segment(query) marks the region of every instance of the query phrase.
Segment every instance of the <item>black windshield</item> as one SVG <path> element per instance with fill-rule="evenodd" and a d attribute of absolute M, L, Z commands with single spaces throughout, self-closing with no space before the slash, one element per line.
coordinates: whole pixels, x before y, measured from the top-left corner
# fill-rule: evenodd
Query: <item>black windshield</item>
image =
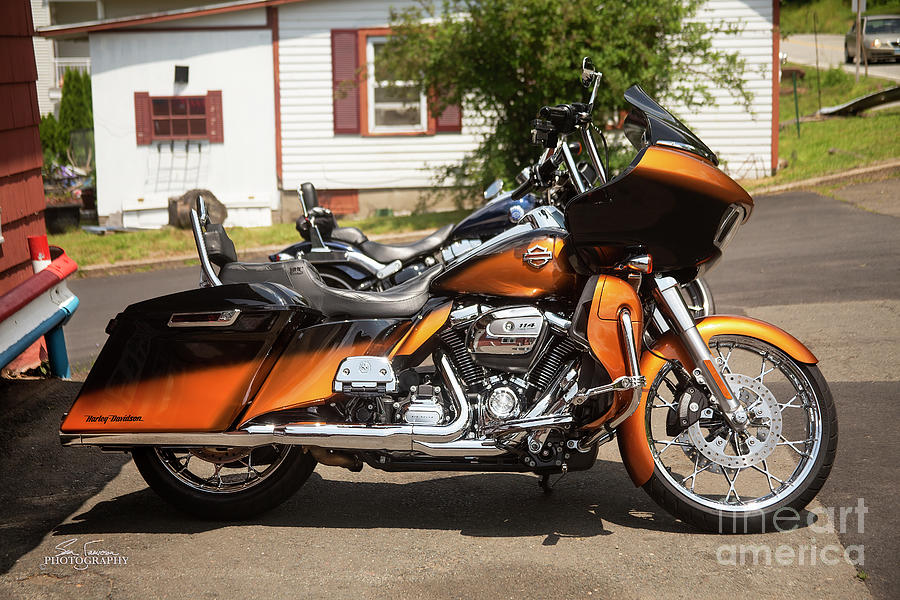
<path fill-rule="evenodd" d="M 646 145 L 655 145 L 670 146 L 691 152 L 709 160 L 718 166 L 718 158 L 705 144 L 680 121 L 646 94 L 639 85 L 634 85 L 626 90 L 624 97 L 634 108 L 626 119 L 624 126 L 626 138 L 639 149 Z"/>

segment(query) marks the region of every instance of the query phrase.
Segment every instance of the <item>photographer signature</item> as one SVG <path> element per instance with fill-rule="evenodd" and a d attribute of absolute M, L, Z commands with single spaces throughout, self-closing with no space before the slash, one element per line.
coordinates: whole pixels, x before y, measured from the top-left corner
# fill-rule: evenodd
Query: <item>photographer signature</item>
<path fill-rule="evenodd" d="M 55 545 L 56 554 L 52 556 L 45 556 L 43 565 L 70 565 L 77 570 L 85 570 L 92 565 L 126 565 L 128 559 L 120 553 L 95 546 L 104 540 L 91 540 L 76 546 L 77 538 L 72 538 Z"/>

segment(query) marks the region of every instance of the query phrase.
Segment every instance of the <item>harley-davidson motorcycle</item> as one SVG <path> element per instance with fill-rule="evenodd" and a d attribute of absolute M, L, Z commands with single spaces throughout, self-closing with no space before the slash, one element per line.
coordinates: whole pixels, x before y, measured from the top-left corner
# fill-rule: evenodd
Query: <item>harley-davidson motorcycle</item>
<path fill-rule="evenodd" d="M 592 90 L 589 102 L 542 108 L 532 135 L 547 148 L 515 195 L 555 182 L 580 188 L 563 210 L 548 205 L 533 209 L 520 223 L 458 259 L 381 293 L 329 288 L 305 259 L 261 264 L 228 263 L 217 274 L 209 261 L 209 247 L 230 244 L 221 226 L 209 223 L 201 207 L 191 215 L 206 287 L 152 299 L 128 307 L 108 324 L 109 338 L 61 427 L 62 443 L 129 451 L 147 483 L 173 505 L 203 518 L 242 519 L 280 504 L 301 486 L 319 462 L 359 470 L 366 464 L 386 471 L 461 470 L 534 472 L 546 488 L 550 476 L 592 468 L 600 445 L 617 438 L 622 460 L 633 482 L 673 515 L 704 529 L 723 532 L 756 531 L 768 527 L 779 508 L 803 509 L 823 485 L 836 454 L 837 426 L 834 402 L 812 354 L 800 341 L 773 325 L 736 315 L 693 319 L 677 286 L 713 266 L 754 206 L 749 194 L 716 167 L 716 157 L 694 134 L 635 85 L 628 90 L 627 136 L 639 151 L 628 169 L 602 186 L 587 188 L 566 148 L 564 137 L 591 129 L 591 112 L 600 77 L 586 59 L 581 78 Z M 597 169 L 603 169 L 596 146 L 590 153 Z"/>

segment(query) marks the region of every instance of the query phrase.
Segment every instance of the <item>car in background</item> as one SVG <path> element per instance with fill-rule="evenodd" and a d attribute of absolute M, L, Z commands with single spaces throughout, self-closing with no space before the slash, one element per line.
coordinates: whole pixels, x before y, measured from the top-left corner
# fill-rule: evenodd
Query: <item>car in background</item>
<path fill-rule="evenodd" d="M 871 63 L 882 60 L 891 61 L 900 59 L 900 15 L 867 15 L 862 17 L 862 39 L 863 57 L 866 62 Z M 856 22 L 845 36 L 844 53 L 845 63 L 852 63 L 855 59 L 857 54 L 856 39 Z"/>

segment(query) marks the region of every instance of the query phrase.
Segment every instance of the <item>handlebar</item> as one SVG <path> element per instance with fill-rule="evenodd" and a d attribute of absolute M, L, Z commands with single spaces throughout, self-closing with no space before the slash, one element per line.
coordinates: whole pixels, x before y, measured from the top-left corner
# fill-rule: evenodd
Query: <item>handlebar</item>
<path fill-rule="evenodd" d="M 546 187 L 559 166 L 564 159 L 564 154 L 561 152 L 556 152 L 528 170 L 529 174 L 528 179 L 511 192 L 512 199 L 517 200 L 522 198 L 536 186 Z"/>
<path fill-rule="evenodd" d="M 524 182 L 512 191 L 511 196 L 513 200 L 518 200 L 522 198 L 529 192 L 533 189 L 534 185 L 533 177 L 529 175 L 529 178 Z"/>
<path fill-rule="evenodd" d="M 574 132 L 579 122 L 579 116 L 588 112 L 588 105 L 580 103 L 574 103 L 572 104 L 562 104 L 554 106 L 545 106 L 540 109 L 539 116 L 551 122 L 558 133 L 564 135 Z"/>

